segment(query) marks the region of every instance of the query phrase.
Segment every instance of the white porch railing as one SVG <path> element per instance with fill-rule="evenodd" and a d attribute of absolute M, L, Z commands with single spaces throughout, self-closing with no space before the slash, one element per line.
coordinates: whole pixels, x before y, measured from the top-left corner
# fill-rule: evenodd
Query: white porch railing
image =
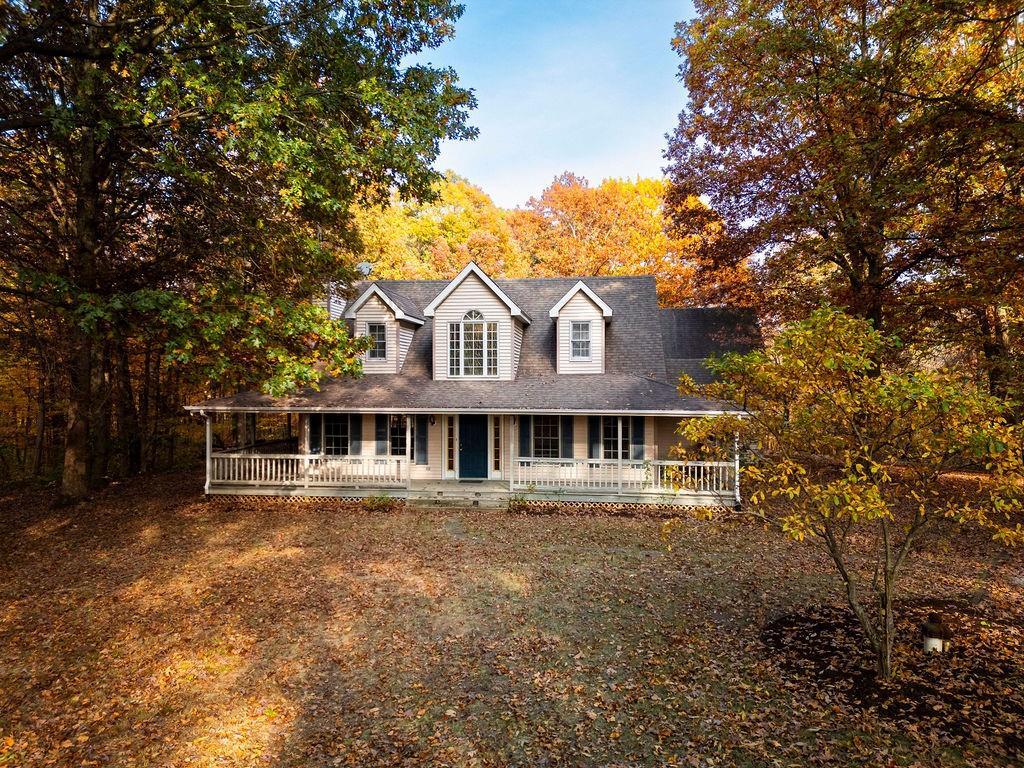
<path fill-rule="evenodd" d="M 734 462 L 691 462 L 588 459 L 520 458 L 513 461 L 512 490 L 567 491 L 585 491 L 664 494 L 692 493 L 731 497 L 736 493 L 736 470 Z"/>
<path fill-rule="evenodd" d="M 404 487 L 408 479 L 408 463 L 404 456 L 352 456 L 281 454 L 215 453 L 210 456 L 210 483 L 216 485 L 285 486 L 308 488 L 325 487 L 384 488 Z"/>

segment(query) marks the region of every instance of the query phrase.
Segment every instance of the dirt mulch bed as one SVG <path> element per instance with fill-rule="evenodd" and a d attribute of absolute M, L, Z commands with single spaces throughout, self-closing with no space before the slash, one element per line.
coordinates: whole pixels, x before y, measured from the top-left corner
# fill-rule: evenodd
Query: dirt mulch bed
<path fill-rule="evenodd" d="M 860 645 L 861 630 L 850 610 L 839 606 L 819 606 L 785 615 L 765 625 L 762 639 L 782 668 L 823 690 L 839 694 L 847 703 L 894 722 L 899 729 L 934 736 L 945 743 L 960 744 L 980 738 L 993 741 L 999 739 L 1010 754 L 1024 757 L 1024 619 L 1021 611 L 985 600 L 976 606 L 968 597 L 954 600 L 915 600 L 897 604 L 896 670 L 893 680 L 881 684 L 875 677 L 872 656 Z M 921 647 L 920 627 L 931 613 L 940 613 L 952 630 L 954 638 L 949 653 L 925 653 Z"/>

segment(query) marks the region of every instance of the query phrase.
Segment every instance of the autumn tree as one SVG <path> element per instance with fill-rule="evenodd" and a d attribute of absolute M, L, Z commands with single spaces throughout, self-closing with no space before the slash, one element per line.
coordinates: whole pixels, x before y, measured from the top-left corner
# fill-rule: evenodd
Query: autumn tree
<path fill-rule="evenodd" d="M 915 289 L 944 270 L 948 297 L 973 278 L 972 298 L 981 305 L 1001 303 L 1007 277 L 1020 272 L 1024 240 L 1024 126 L 1021 108 L 1024 94 L 1019 37 L 1021 7 L 1012 2 L 844 2 L 840 0 L 699 0 L 696 19 L 679 25 L 675 48 L 685 59 L 680 71 L 689 98 L 667 152 L 673 200 L 702 194 L 725 225 L 711 257 L 731 264 L 754 255 L 763 263 L 762 288 L 783 317 L 797 317 L 827 299 L 883 326 L 912 329 L 925 309 Z"/>
<path fill-rule="evenodd" d="M 525 208 L 510 212 L 509 219 L 518 241 L 530 256 L 538 275 L 617 275 L 652 274 L 656 276 L 660 301 L 668 305 L 716 303 L 716 279 L 698 281 L 696 277 L 701 266 L 695 256 L 703 242 L 716 240 L 718 225 L 711 213 L 700 230 L 677 236 L 669 231 L 665 197 L 668 185 L 662 180 L 646 178 L 632 180 L 608 179 L 596 186 L 570 172 L 558 176 L 539 196 L 531 198 Z M 732 274 L 716 276 L 740 284 L 746 281 L 745 264 L 735 265 Z M 680 208 L 705 208 L 696 197 L 677 204 Z M 736 291 L 736 303 L 745 304 L 741 291 Z"/>
<path fill-rule="evenodd" d="M 168 352 L 173 370 L 194 370 L 226 387 L 264 383 L 274 393 L 314 381 L 325 372 L 356 371 L 353 341 L 314 304 L 326 281 L 349 278 L 356 241 L 350 226 L 351 206 L 427 194 L 438 175 L 431 168 L 441 139 L 471 136 L 464 123 L 473 96 L 456 86 L 453 71 L 408 63 L 409 57 L 448 38 L 461 7 L 445 0 L 368 3 L 357 0 L 209 3 L 188 0 L 73 0 L 55 3 L 15 1 L 0 4 L 0 314 L 28 334 L 30 318 L 47 319 L 47 350 L 67 373 L 63 494 L 78 499 L 90 489 L 91 446 L 105 437 L 111 397 L 122 396 L 120 429 L 132 430 L 134 404 L 125 372 L 135 340 Z"/>
<path fill-rule="evenodd" d="M 366 258 L 373 265 L 373 277 L 385 279 L 437 279 L 453 277 L 472 259 L 490 274 L 497 276 L 520 277 L 528 273 L 529 263 L 501 209 L 493 201 L 483 190 L 456 174 L 449 172 L 433 186 L 431 199 L 415 201 L 403 201 L 396 195 L 385 205 L 361 209 L 356 214 L 357 231 L 362 241 Z"/>
<path fill-rule="evenodd" d="M 787 324 L 767 349 L 708 362 L 720 380 L 702 387 L 684 381 L 683 391 L 744 404 L 743 415 L 686 420 L 680 427 L 689 454 L 715 453 L 717 446 L 732 446 L 736 434 L 751 451 L 752 462 L 741 471 L 751 492 L 744 513 L 822 549 L 832 561 L 882 678 L 892 675 L 896 601 L 905 564 L 917 548 L 929 546 L 925 533 L 941 522 L 979 527 L 1007 544 L 1024 544 L 1020 519 L 1024 489 L 1021 427 L 1007 422 L 1008 404 L 994 397 L 970 377 L 951 370 L 924 370 L 894 362 L 878 367 L 897 349 L 899 341 L 874 329 L 870 322 L 827 307 L 813 312 L 808 319 Z M 984 475 L 975 494 L 953 494 L 943 482 L 945 474 L 960 470 L 981 470 Z"/>

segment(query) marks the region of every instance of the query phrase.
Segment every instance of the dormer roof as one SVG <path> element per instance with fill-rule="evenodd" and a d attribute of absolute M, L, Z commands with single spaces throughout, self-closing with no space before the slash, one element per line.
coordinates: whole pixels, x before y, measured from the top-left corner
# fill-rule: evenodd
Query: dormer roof
<path fill-rule="evenodd" d="M 498 299 L 508 307 L 512 316 L 520 318 L 524 324 L 531 324 L 531 318 L 477 265 L 471 260 L 459 274 L 449 282 L 446 286 L 426 307 L 423 312 L 425 317 L 433 317 L 438 306 L 466 279 L 471 275 L 477 276 L 494 294 Z"/>
<path fill-rule="evenodd" d="M 567 291 L 549 311 L 549 316 L 553 318 L 557 317 L 563 307 L 576 295 L 581 292 L 589 298 L 601 311 L 604 318 L 610 318 L 613 313 L 611 307 L 605 302 L 589 287 L 580 279 L 568 292 Z"/>
<path fill-rule="evenodd" d="M 346 308 L 345 318 L 353 318 L 358 310 L 362 306 L 373 296 L 377 296 L 394 313 L 396 320 L 409 322 L 418 325 L 423 325 L 425 320 L 418 312 L 414 303 L 403 295 L 374 283 L 369 285 L 363 293 Z"/>

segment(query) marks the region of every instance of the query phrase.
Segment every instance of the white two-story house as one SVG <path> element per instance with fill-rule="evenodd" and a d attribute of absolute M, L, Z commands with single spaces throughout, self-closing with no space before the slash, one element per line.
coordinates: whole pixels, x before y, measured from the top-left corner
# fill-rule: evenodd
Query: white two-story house
<path fill-rule="evenodd" d="M 188 406 L 207 417 L 207 492 L 213 494 L 261 494 L 357 497 L 383 493 L 421 501 L 499 502 L 511 495 L 550 500 L 675 504 L 735 504 L 739 498 L 736 462 L 680 462 L 674 454 L 681 419 L 736 410 L 731 404 L 679 396 L 676 383 L 682 371 L 699 380 L 708 375 L 701 361 L 711 354 L 751 348 L 760 341 L 748 315 L 717 309 L 660 309 L 652 277 L 492 279 L 472 262 L 452 281 L 375 281 L 356 286 L 340 314 L 354 334 L 373 340 L 363 359 L 363 377 L 329 379 L 312 389 L 279 399 L 251 391 Z M 257 424 L 280 423 L 286 414 L 288 429 L 283 441 L 273 442 Z M 223 414 L 233 414 L 233 439 L 214 440 L 215 428 L 227 425 Z"/>

